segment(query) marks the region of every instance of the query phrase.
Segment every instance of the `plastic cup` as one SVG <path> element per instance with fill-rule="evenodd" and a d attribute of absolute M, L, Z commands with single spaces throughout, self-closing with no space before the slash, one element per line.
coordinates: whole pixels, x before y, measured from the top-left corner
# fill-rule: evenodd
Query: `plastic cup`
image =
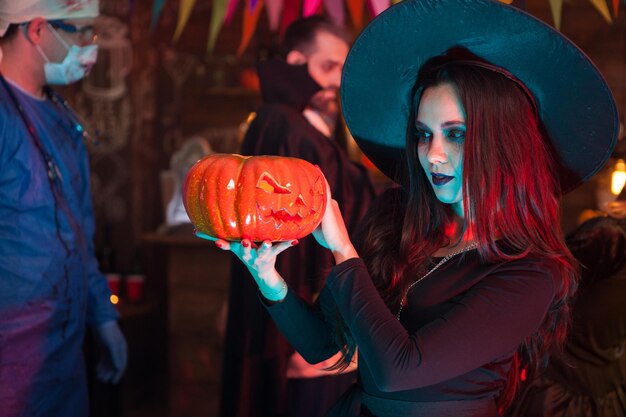
<path fill-rule="evenodd" d="M 142 300 L 143 294 L 143 289 L 145 282 L 145 276 L 138 274 L 134 274 L 126 276 L 126 296 L 129 302 L 137 302 Z"/>
<path fill-rule="evenodd" d="M 120 274 L 112 273 L 107 273 L 109 274 L 105 274 L 108 284 L 110 290 L 113 295 L 119 296 L 121 284 L 121 276 Z"/>

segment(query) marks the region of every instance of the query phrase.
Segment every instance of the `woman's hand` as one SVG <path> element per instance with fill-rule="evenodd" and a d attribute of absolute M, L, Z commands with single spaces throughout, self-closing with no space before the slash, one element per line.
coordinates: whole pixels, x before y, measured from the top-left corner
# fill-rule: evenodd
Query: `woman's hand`
<path fill-rule="evenodd" d="M 327 194 L 328 198 L 325 212 L 320 224 L 312 233 L 320 245 L 331 250 L 337 264 L 338 264 L 348 259 L 358 257 L 358 255 L 351 242 L 337 201 L 331 198 L 331 192 L 328 183 L 326 183 L 327 189 Z"/>
<path fill-rule="evenodd" d="M 230 242 L 212 237 L 200 232 L 195 232 L 196 236 L 209 240 L 215 241 L 216 246 L 223 250 L 229 250 L 235 254 L 244 264 L 250 272 L 258 286 L 263 296 L 270 301 L 282 301 L 287 293 L 287 286 L 284 280 L 278 273 L 275 268 L 276 257 L 282 252 L 298 243 L 296 240 L 281 242 L 274 244 L 269 241 L 265 241 L 259 246 L 248 239 L 244 239 L 240 242 Z"/>

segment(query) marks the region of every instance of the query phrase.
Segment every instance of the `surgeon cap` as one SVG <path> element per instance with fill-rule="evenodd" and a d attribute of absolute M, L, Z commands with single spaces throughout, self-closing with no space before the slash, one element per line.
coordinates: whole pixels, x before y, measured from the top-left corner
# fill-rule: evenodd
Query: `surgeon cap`
<path fill-rule="evenodd" d="M 47 20 L 68 19 L 89 18 L 98 16 L 99 12 L 98 0 L 0 0 L 0 37 L 4 35 L 10 24 L 15 23 L 22 23 L 30 21 L 35 18 L 42 17 Z"/>

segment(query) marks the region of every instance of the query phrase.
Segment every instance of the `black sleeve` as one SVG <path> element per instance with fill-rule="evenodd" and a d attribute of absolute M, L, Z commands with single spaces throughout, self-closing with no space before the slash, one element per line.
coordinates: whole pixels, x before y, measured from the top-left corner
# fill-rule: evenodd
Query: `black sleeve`
<path fill-rule="evenodd" d="M 358 346 L 359 354 L 369 366 L 380 391 L 396 391 L 413 389 L 434 384 L 465 373 L 513 352 L 524 339 L 539 327 L 554 296 L 553 276 L 556 272 L 555 266 L 545 262 L 516 261 L 503 264 L 469 290 L 457 305 L 444 315 L 410 335 L 383 302 L 373 284 L 362 260 L 357 258 L 349 260 L 335 267 L 327 281 L 327 286 L 330 290 L 340 311 Z"/>
<path fill-rule="evenodd" d="M 333 315 L 332 297 L 326 289 L 323 289 L 315 304 L 310 305 L 296 295 L 293 291 L 289 290 L 286 297 L 282 302 L 271 305 L 264 304 L 278 328 L 285 337 L 307 362 L 315 364 L 330 358 L 337 353 L 339 349 L 333 337 L 332 322 L 329 318 Z"/>

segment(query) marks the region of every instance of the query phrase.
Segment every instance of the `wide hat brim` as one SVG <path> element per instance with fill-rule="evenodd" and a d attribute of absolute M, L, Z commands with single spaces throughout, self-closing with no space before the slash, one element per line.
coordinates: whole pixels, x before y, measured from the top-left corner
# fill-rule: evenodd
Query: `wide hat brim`
<path fill-rule="evenodd" d="M 591 177 L 606 163 L 616 143 L 618 131 L 617 109 L 609 87 L 591 60 L 574 44 L 547 24 L 514 7 L 490 0 L 405 0 L 382 13 L 363 30 L 350 50 L 344 66 L 341 88 L 342 108 L 349 130 L 364 153 L 383 173 L 400 183 L 407 182 L 402 173 L 407 127 L 412 98 L 411 93 L 422 63 L 457 46 L 464 47 L 476 55 L 510 72 L 525 84 L 534 96 L 539 114 L 550 137 L 558 166 L 562 192 L 570 191 Z"/>

